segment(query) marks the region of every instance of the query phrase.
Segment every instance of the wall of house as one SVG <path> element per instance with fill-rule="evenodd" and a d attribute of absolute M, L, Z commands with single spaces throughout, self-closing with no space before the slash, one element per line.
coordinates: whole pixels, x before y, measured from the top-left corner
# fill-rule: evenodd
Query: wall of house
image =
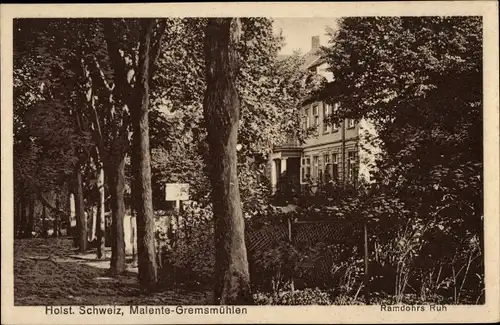
<path fill-rule="evenodd" d="M 340 181 L 347 177 L 349 172 L 348 172 L 350 153 L 354 159 L 353 163 L 357 164 L 359 160 L 358 145 L 358 141 L 356 137 L 352 137 L 345 140 L 344 155 L 342 158 L 342 142 L 341 140 L 333 142 L 319 144 L 319 145 L 309 147 L 305 147 L 303 153 L 301 161 L 303 165 L 301 171 L 301 178 L 304 182 L 304 173 L 306 173 L 304 167 L 310 166 L 311 177 L 318 177 L 320 174 L 314 170 L 322 170 L 322 174 L 329 170 L 326 167 L 328 163 L 332 165 L 332 169 L 331 173 L 334 172 L 333 168 L 336 168 L 338 179 Z M 315 156 L 318 156 L 318 166 L 315 165 Z M 308 158 L 309 165 L 306 164 Z M 334 176 L 333 173 L 329 176 Z"/>
<path fill-rule="evenodd" d="M 326 78 L 327 81 L 329 82 L 333 81 L 333 73 L 329 71 L 328 70 L 328 65 L 326 62 L 317 66 L 316 70 L 317 74 L 318 74 Z"/>
<path fill-rule="evenodd" d="M 309 179 L 306 174 L 312 178 L 321 176 L 323 180 L 325 171 L 332 173 L 336 172 L 339 181 L 348 178 L 353 181 L 355 176 L 371 182 L 370 173 L 375 169 L 375 159 L 379 151 L 378 146 L 374 140 L 377 136 L 373 124 L 366 120 L 359 121 L 355 123 L 354 120 L 345 120 L 334 127 L 329 123 L 325 123 L 324 119 L 335 109 L 331 106 L 319 101 L 302 106 L 302 127 L 307 128 L 315 127 L 315 134 L 306 139 L 304 144 L 300 145 L 290 142 L 273 152 L 270 158 L 280 160 L 286 158 L 289 152 L 293 152 L 293 157 L 300 157 L 300 182 L 317 181 L 313 179 Z M 312 49 L 306 56 L 307 64 L 303 69 L 308 69 L 330 82 L 333 80 L 333 74 L 328 71 L 328 64 L 314 53 L 318 43 L 318 37 L 314 36 L 312 40 Z M 326 168 L 327 164 L 331 164 L 332 168 Z M 297 150 L 290 151 L 294 146 Z"/>
<path fill-rule="evenodd" d="M 338 179 L 341 180 L 348 175 L 349 157 L 349 151 L 357 163 L 359 158 L 359 155 L 357 143 L 359 139 L 358 135 L 360 128 L 358 124 L 345 120 L 334 128 L 331 124 L 324 122 L 325 114 L 330 113 L 333 108 L 325 109 L 326 104 L 322 102 L 316 102 L 306 105 L 301 109 L 304 116 L 308 111 L 309 125 L 312 126 L 316 121 L 314 113 L 315 111 L 314 107 L 317 107 L 317 117 L 316 135 L 308 138 L 302 146 L 303 152 L 301 161 L 302 165 L 301 172 L 301 180 L 305 181 L 308 168 L 310 168 L 310 177 L 319 176 L 319 172 L 315 172 L 315 170 L 322 170 L 322 175 L 327 170 L 326 165 L 328 162 L 337 168 Z M 342 159 L 342 141 L 344 139 L 344 157 Z M 318 158 L 318 167 L 316 168 L 314 158 L 316 155 Z M 342 137 L 342 123 L 344 127 L 344 138 Z"/>
<path fill-rule="evenodd" d="M 332 142 L 341 141 L 342 137 L 341 130 L 341 125 L 337 125 L 335 129 L 330 125 L 329 125 L 324 122 L 326 105 L 322 102 L 315 102 L 311 104 L 305 105 L 302 109 L 302 113 L 305 118 L 309 117 L 310 126 L 314 125 L 315 121 L 314 108 L 316 105 L 318 109 L 318 122 L 319 124 L 316 129 L 316 135 L 311 137 L 304 142 L 306 143 L 302 146 L 305 150 L 308 147 L 319 145 Z M 355 123 L 353 127 L 349 126 L 349 121 L 345 119 L 344 123 L 345 127 L 345 140 L 358 137 L 359 126 Z M 305 115 L 308 110 L 308 116 Z"/>

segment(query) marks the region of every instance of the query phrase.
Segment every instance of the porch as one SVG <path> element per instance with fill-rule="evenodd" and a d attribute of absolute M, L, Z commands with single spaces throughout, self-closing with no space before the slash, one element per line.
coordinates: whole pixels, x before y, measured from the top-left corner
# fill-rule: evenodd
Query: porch
<path fill-rule="evenodd" d="M 295 143 L 288 143 L 284 145 L 274 147 L 270 157 L 271 163 L 270 169 L 271 171 L 270 175 L 273 194 L 280 186 L 292 188 L 300 188 L 300 174 L 302 149 Z"/>

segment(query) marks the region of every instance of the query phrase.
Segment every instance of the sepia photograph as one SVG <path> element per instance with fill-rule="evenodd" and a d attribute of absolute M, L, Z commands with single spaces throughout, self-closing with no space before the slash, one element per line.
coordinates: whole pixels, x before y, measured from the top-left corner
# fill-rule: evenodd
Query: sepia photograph
<path fill-rule="evenodd" d="M 485 134 L 484 21 L 482 15 L 342 15 L 298 17 L 265 15 L 171 16 L 152 11 L 155 16 L 119 17 L 16 17 L 12 19 L 12 120 L 11 213 L 1 217 L 11 219 L 12 229 L 1 228 L 12 237 L 12 300 L 15 307 L 43 307 L 43 315 L 230 315 L 249 314 L 252 306 L 377 306 L 379 312 L 446 312 L 450 306 L 484 306 L 490 290 L 499 291 L 486 280 L 485 235 Z M 2 140 L 2 176 L 4 172 L 4 144 Z"/>

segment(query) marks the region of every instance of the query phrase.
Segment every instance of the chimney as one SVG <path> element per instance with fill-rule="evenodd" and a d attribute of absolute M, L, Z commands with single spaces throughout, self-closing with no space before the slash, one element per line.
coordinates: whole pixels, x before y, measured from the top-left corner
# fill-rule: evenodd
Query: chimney
<path fill-rule="evenodd" d="M 320 36 L 314 36 L 312 37 L 312 41 L 311 50 L 313 51 L 318 50 L 320 46 Z"/>

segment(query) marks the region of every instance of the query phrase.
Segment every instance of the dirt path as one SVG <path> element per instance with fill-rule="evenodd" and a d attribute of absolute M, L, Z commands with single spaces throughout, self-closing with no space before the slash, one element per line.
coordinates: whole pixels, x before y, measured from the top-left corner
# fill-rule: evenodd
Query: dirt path
<path fill-rule="evenodd" d="M 210 293 L 205 291 L 191 292 L 176 289 L 159 291 L 154 293 L 141 291 L 137 284 L 137 268 L 128 264 L 126 273 L 118 277 L 110 277 L 108 273 L 110 259 L 102 261 L 95 259 L 95 252 L 90 251 L 85 254 L 76 254 L 69 239 L 53 239 L 40 239 L 16 240 L 14 244 L 14 281 L 15 305 L 66 305 L 139 304 L 183 305 L 196 304 L 206 304 L 210 302 Z M 107 251 L 107 256 L 111 255 Z"/>

